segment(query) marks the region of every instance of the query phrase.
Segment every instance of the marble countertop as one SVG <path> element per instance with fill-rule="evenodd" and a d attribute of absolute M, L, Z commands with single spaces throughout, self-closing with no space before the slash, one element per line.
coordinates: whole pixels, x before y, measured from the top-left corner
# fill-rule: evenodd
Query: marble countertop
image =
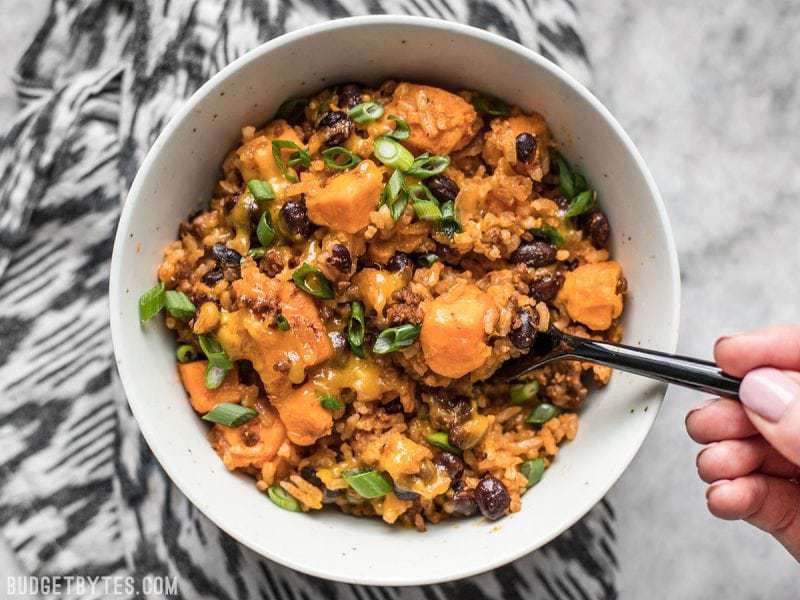
<path fill-rule="evenodd" d="M 699 356 L 709 356 L 716 336 L 766 323 L 798 321 L 797 299 L 800 295 L 800 170 L 796 164 L 800 156 L 798 84 L 800 77 L 800 4 L 792 0 L 775 0 L 766 4 L 741 0 L 698 2 L 687 0 L 578 0 L 582 7 L 586 38 L 595 71 L 595 92 L 621 122 L 640 149 L 662 191 L 672 222 L 682 264 L 683 299 L 680 351 Z M 611 492 L 618 518 L 619 589 L 621 598 L 786 597 L 796 594 L 797 564 L 769 537 L 743 524 L 718 521 L 705 511 L 704 486 L 695 475 L 696 449 L 683 430 L 684 413 L 701 399 L 700 395 L 672 388 L 653 430 L 635 461 Z M 46 12 L 47 0 L 5 0 L 0 28 L 0 118 L 14 113 L 15 105 L 9 77 L 14 64 Z M 0 542 L 0 573 L 11 575 L 18 570 Z"/>

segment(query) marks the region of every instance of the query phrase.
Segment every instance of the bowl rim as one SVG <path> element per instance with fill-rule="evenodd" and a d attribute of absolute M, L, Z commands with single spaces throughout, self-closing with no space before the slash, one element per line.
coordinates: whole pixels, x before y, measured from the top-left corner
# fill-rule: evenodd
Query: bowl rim
<path fill-rule="evenodd" d="M 665 235 L 670 275 L 670 292 L 672 304 L 672 329 L 666 343 L 667 351 L 675 352 L 679 335 L 681 286 L 678 257 L 669 217 L 655 181 L 639 152 L 626 132 L 609 111 L 587 88 L 559 66 L 525 46 L 501 36 L 476 27 L 434 18 L 403 15 L 366 15 L 343 18 L 307 26 L 285 33 L 250 50 L 221 69 L 192 94 L 166 124 L 143 159 L 123 204 L 114 243 L 110 268 L 109 289 L 110 329 L 116 364 L 124 391 L 131 387 L 127 383 L 137 375 L 130 370 L 130 361 L 121 362 L 124 345 L 119 303 L 124 296 L 121 275 L 122 248 L 125 243 L 137 198 L 155 162 L 158 152 L 182 121 L 204 99 L 216 90 L 232 74 L 245 65 L 280 47 L 291 44 L 305 37 L 336 30 L 383 25 L 404 25 L 456 33 L 498 46 L 525 59 L 559 79 L 584 100 L 617 136 L 645 180 Z M 202 498 L 188 492 L 189 487 L 181 473 L 173 469 L 167 456 L 163 456 L 150 441 L 154 435 L 151 424 L 140 418 L 140 412 L 126 391 L 125 396 L 139 428 L 150 449 L 170 479 L 195 507 L 213 523 L 238 542 L 260 555 L 299 572 L 330 580 L 360 585 L 397 586 L 426 585 L 456 580 L 484 573 L 514 561 L 547 544 L 577 522 L 608 494 L 611 488 L 586 498 L 572 523 L 556 529 L 541 542 L 529 545 L 521 544 L 515 551 L 488 559 L 479 565 L 438 576 L 406 577 L 402 579 L 376 579 L 367 574 L 363 576 L 334 572 L 286 559 L 269 547 L 250 540 L 245 540 L 227 527 L 224 520 L 212 517 Z M 639 451 L 661 409 L 666 391 L 665 387 L 645 432 L 638 444 L 632 444 L 626 456 L 620 461 L 613 478 L 615 484 Z"/>

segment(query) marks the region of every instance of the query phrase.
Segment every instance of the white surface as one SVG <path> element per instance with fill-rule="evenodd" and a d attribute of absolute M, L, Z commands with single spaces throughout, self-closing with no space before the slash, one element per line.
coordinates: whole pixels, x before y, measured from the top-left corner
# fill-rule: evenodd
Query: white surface
<path fill-rule="evenodd" d="M 412 530 L 394 530 L 374 520 L 360 520 L 330 512 L 311 516 L 284 512 L 266 501 L 250 479 L 229 474 L 206 441 L 206 427 L 191 410 L 174 369 L 174 339 L 157 321 L 143 328 L 137 322 L 137 298 L 152 285 L 164 246 L 174 238 L 174 224 L 208 198 L 224 155 L 237 142 L 241 125 L 264 122 L 285 98 L 309 93 L 333 81 L 361 80 L 376 81 L 393 76 L 489 91 L 546 115 L 567 156 L 577 160 L 605 197 L 620 199 L 604 205 L 616 230 L 614 253 L 625 266 L 632 293 L 626 316 L 626 342 L 672 351 L 676 343 L 679 289 L 676 257 L 663 207 L 644 165 L 620 128 L 588 92 L 547 61 L 520 46 L 480 30 L 425 19 L 390 17 L 363 17 L 337 21 L 291 34 L 261 47 L 226 68 L 199 91 L 165 129 L 144 161 L 124 208 L 114 248 L 110 285 L 111 325 L 118 365 L 130 404 L 147 441 L 171 478 L 202 512 L 233 537 L 274 560 L 310 574 L 357 583 L 407 585 L 459 578 L 496 567 L 539 547 L 575 522 L 607 492 L 636 452 L 655 418 L 664 387 L 621 373 L 584 409 L 579 440 L 565 447 L 541 484 L 524 501 L 523 510 L 497 523 L 480 520 L 439 524 L 422 537 Z M 437 56 L 437 61 L 410 62 L 403 48 L 417 48 L 419 56 Z M 297 60 L 305 55 L 318 57 L 313 63 Z M 380 552 L 389 544 L 393 552 Z"/>

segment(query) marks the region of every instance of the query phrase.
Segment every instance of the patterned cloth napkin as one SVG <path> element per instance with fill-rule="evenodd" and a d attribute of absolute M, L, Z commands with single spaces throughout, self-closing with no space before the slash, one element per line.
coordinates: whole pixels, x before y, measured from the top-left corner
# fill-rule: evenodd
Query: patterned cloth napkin
<path fill-rule="evenodd" d="M 574 0 L 54 0 L 48 17 L 18 65 L 16 80 L 22 109 L 0 136 L 0 447 L 0 528 L 23 568 L 33 575 L 132 576 L 138 585 L 149 576 L 177 577 L 182 597 L 380 600 L 399 598 L 616 598 L 613 512 L 606 500 L 550 545 L 510 565 L 478 577 L 424 588 L 373 588 L 332 583 L 297 573 L 260 557 L 235 542 L 200 514 L 169 481 L 139 434 L 117 380 L 108 328 L 107 281 L 114 233 L 124 196 L 146 151 L 171 115 L 211 75 L 246 51 L 271 38 L 302 26 L 354 14 L 385 13 L 424 15 L 462 22 L 488 29 L 533 48 L 586 83 L 590 68 L 577 30 Z"/>

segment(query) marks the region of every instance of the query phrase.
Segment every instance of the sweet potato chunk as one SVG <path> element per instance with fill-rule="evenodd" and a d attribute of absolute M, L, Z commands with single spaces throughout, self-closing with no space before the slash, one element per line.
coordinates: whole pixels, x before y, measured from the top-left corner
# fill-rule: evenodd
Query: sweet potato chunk
<path fill-rule="evenodd" d="M 408 277 L 403 271 L 394 273 L 374 268 L 365 268 L 353 278 L 353 282 L 358 286 L 359 293 L 368 309 L 373 309 L 379 316 L 383 316 L 383 310 L 395 292 L 403 288 L 408 283 Z"/>
<path fill-rule="evenodd" d="M 403 434 L 395 432 L 388 434 L 385 438 L 383 449 L 380 456 L 379 465 L 380 469 L 389 473 L 393 480 L 397 481 L 406 476 L 419 473 L 423 459 L 433 459 L 433 453 L 426 447 L 415 442 Z"/>
<path fill-rule="evenodd" d="M 566 274 L 564 283 L 555 301 L 565 306 L 570 318 L 585 325 L 593 330 L 599 331 L 608 329 L 614 319 L 621 315 L 623 307 L 623 297 L 617 290 L 622 272 L 619 263 L 611 261 L 583 265 Z"/>
<path fill-rule="evenodd" d="M 377 208 L 383 184 L 381 170 L 370 160 L 364 160 L 353 169 L 331 178 L 322 188 L 310 191 L 306 199 L 309 219 L 316 224 L 326 226 L 331 229 L 353 234 L 365 228 L 370 222 L 370 213 Z"/>
<path fill-rule="evenodd" d="M 277 397 L 272 400 L 286 429 L 289 440 L 296 444 L 304 446 L 313 444 L 321 437 L 330 433 L 333 421 L 330 411 L 321 406 L 320 400 L 315 387 L 312 383 L 307 383 L 295 389 L 285 396 Z"/>
<path fill-rule="evenodd" d="M 256 178 L 266 180 L 278 179 L 282 181 L 283 177 L 272 153 L 272 140 L 279 139 L 291 141 L 302 147 L 302 141 L 292 127 L 285 121 L 280 119 L 273 122 L 255 137 L 243 145 L 237 152 L 236 165 L 245 181 Z M 289 148 L 282 153 L 288 154 L 292 152 Z"/>
<path fill-rule="evenodd" d="M 505 159 L 517 172 L 526 174 L 536 181 L 541 181 L 542 177 L 549 171 L 549 152 L 548 148 L 551 142 L 551 135 L 545 120 L 541 115 L 534 113 L 530 115 L 518 115 L 503 119 L 494 119 L 491 124 L 491 129 L 485 135 L 485 141 L 483 151 L 483 159 L 493 167 L 497 167 L 501 159 Z M 536 140 L 536 151 L 527 161 L 522 162 L 518 160 L 516 148 L 516 137 L 522 133 L 528 133 L 534 136 Z"/>
<path fill-rule="evenodd" d="M 424 314 L 420 338 L 425 360 L 429 367 L 435 372 L 446 377 L 455 378 L 461 377 L 483 365 L 491 353 L 491 349 L 486 343 L 486 331 L 494 326 L 498 317 L 497 307 L 493 298 L 473 284 L 467 284 L 455 288 L 428 302 L 423 306 Z"/>
<path fill-rule="evenodd" d="M 410 137 L 402 142 L 416 152 L 428 152 L 434 154 L 448 154 L 465 146 L 477 131 L 479 124 L 476 111 L 469 103 L 459 96 L 436 87 L 404 83 L 399 84 L 394 92 L 392 100 L 386 107 L 386 114 L 398 115 L 406 120 L 410 128 Z"/>
<path fill-rule="evenodd" d="M 204 414 L 210 411 L 217 405 L 221 403 L 238 403 L 245 398 L 255 398 L 258 394 L 257 386 L 240 385 L 238 372 L 235 368 L 230 370 L 221 385 L 215 389 L 208 389 L 205 384 L 205 370 L 208 362 L 204 360 L 178 364 L 178 369 L 183 385 L 190 397 L 191 405 L 195 411 Z"/>
<path fill-rule="evenodd" d="M 261 406 L 259 410 L 259 416 L 236 428 L 232 428 L 217 424 L 211 434 L 212 443 L 228 469 L 233 469 L 252 466 L 261 467 L 264 463 L 273 459 L 286 438 L 286 429 L 273 408 Z"/>

